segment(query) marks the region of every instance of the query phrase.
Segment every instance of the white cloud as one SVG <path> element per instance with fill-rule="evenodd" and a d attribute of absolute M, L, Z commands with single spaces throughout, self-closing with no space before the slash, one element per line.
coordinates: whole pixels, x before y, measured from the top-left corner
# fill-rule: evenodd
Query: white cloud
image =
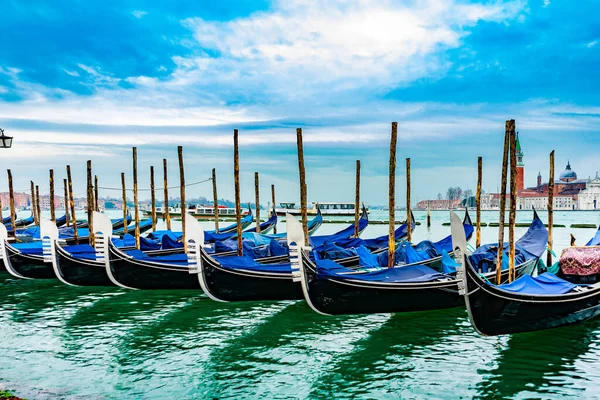
<path fill-rule="evenodd" d="M 132 15 L 139 19 L 140 19 L 146 15 L 147 15 L 147 13 L 146 11 L 136 10 L 132 12 Z"/>
<path fill-rule="evenodd" d="M 220 57 L 234 64 L 248 63 L 249 71 L 260 66 L 255 72 L 265 76 L 283 76 L 295 83 L 302 81 L 303 90 L 316 84 L 335 82 L 342 88 L 353 87 L 368 82 L 378 84 L 393 84 L 418 78 L 444 68 L 444 61 L 437 58 L 437 51 L 459 46 L 462 37 L 468 33 L 466 29 L 480 21 L 501 21 L 514 15 L 520 10 L 520 3 L 462 4 L 451 1 L 433 0 L 417 2 L 410 7 L 389 1 L 321 1 L 307 3 L 303 1 L 279 1 L 273 10 L 226 22 L 212 22 L 197 18 L 184 21 L 193 31 L 201 46 L 219 51 Z M 206 57 L 200 57 L 195 68 L 202 68 L 201 64 L 214 62 Z"/>
<path fill-rule="evenodd" d="M 545 8 L 549 6 L 551 2 L 550 0 L 543 0 L 543 7 Z"/>
<path fill-rule="evenodd" d="M 591 48 L 595 46 L 598 42 L 599 41 L 596 40 L 589 42 L 587 45 L 588 48 Z"/>

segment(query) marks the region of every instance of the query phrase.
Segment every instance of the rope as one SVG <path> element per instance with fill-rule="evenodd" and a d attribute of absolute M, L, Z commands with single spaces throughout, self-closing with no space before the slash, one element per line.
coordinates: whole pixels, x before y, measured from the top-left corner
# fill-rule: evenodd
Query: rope
<path fill-rule="evenodd" d="M 208 182 L 208 181 L 212 181 L 212 177 L 204 180 L 191 183 L 184 185 L 186 187 L 192 186 Z M 122 188 L 118 188 L 108 187 L 98 186 L 98 189 L 109 190 L 122 191 L 123 189 Z M 180 185 L 178 186 L 172 186 L 166 188 L 168 189 L 177 189 L 181 187 Z M 149 188 L 146 189 L 144 188 L 142 189 L 138 188 L 138 191 L 149 191 L 153 190 Z M 155 191 L 162 191 L 165 189 L 163 188 L 155 188 Z M 133 191 L 133 189 L 126 189 L 126 191 L 134 192 Z"/>

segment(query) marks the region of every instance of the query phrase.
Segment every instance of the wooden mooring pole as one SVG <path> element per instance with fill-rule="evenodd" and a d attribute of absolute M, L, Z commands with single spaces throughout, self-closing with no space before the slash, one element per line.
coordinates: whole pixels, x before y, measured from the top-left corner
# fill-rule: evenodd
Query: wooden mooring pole
<path fill-rule="evenodd" d="M 92 164 L 90 159 L 87 162 L 87 214 L 88 220 L 89 240 L 89 244 L 94 248 L 93 221 L 93 212 L 95 208 L 94 199 L 94 190 L 92 178 Z"/>
<path fill-rule="evenodd" d="M 389 200 L 388 207 L 389 211 L 388 218 L 388 267 L 390 268 L 394 267 L 395 262 L 394 258 L 395 246 L 395 237 L 394 233 L 395 221 L 395 182 L 396 160 L 397 130 L 397 122 L 392 122 L 390 147 L 389 168 Z"/>
<path fill-rule="evenodd" d="M 16 233 L 16 218 L 15 205 L 13 185 L 12 173 L 10 169 L 7 169 L 8 178 L 9 192 L 9 200 L 10 214 L 11 220 L 12 234 L 15 235 Z"/>
<path fill-rule="evenodd" d="M 553 242 L 553 224 L 554 192 L 554 149 L 550 154 L 550 169 L 549 173 L 548 196 L 548 234 L 547 267 L 551 267 L 553 262 L 552 254 Z"/>
<path fill-rule="evenodd" d="M 260 233 L 261 229 L 260 228 L 260 204 L 259 173 L 255 171 L 255 198 L 256 220 L 256 233 Z"/>
<path fill-rule="evenodd" d="M 479 248 L 481 244 L 481 201 L 482 179 L 482 157 L 478 157 L 478 174 L 476 194 L 476 248 Z"/>
<path fill-rule="evenodd" d="M 299 169 L 300 190 L 301 200 L 301 215 L 305 241 L 304 245 L 308 246 L 309 242 L 307 219 L 307 189 L 306 184 L 305 169 L 303 147 L 303 143 L 302 128 L 297 128 L 296 132 L 297 134 L 297 146 Z"/>
<path fill-rule="evenodd" d="M 98 181 L 98 177 L 96 174 L 94 177 L 94 199 L 95 211 L 100 212 L 99 203 L 99 192 Z"/>
<path fill-rule="evenodd" d="M 430 203 L 428 199 L 427 204 L 427 227 L 430 228 L 431 226 L 431 222 L 430 207 Z"/>
<path fill-rule="evenodd" d="M 515 120 L 510 120 L 510 129 L 509 127 L 510 135 L 510 199 L 509 222 L 509 282 L 514 281 L 516 277 L 515 266 L 515 257 L 516 253 L 515 240 L 516 205 L 517 201 L 517 186 L 516 182 L 517 174 L 516 143 Z"/>
<path fill-rule="evenodd" d="M 124 234 L 128 233 L 129 224 L 127 221 L 127 203 L 126 190 L 125 173 L 121 173 L 122 195 L 122 203 L 123 205 L 122 210 L 123 218 L 124 230 Z"/>
<path fill-rule="evenodd" d="M 213 204 L 215 223 L 215 232 L 219 234 L 219 217 L 218 200 L 217 185 L 216 174 L 216 170 L 214 167 L 212 170 L 212 174 L 213 196 Z"/>
<path fill-rule="evenodd" d="M 178 153 L 178 157 L 180 178 L 180 195 L 182 226 L 182 236 L 184 247 L 185 252 L 187 252 L 186 230 L 187 208 L 186 204 L 185 187 L 185 176 L 183 154 L 183 147 L 179 145 L 177 149 Z"/>
<path fill-rule="evenodd" d="M 406 223 L 408 228 L 407 235 L 407 241 L 412 242 L 412 224 L 411 201 L 411 180 L 410 176 L 411 162 L 411 158 L 406 158 L 406 183 L 407 187 L 406 192 L 406 210 L 407 214 L 406 219 Z"/>
<path fill-rule="evenodd" d="M 243 251 L 242 246 L 241 206 L 240 193 L 240 180 L 239 157 L 238 130 L 234 128 L 234 180 L 235 202 L 236 212 L 237 234 L 237 255 L 241 256 Z"/>
<path fill-rule="evenodd" d="M 271 193 L 272 201 L 273 213 L 277 214 L 276 213 L 276 212 L 275 193 L 275 186 L 273 183 L 271 186 Z M 275 233 L 273 234 L 277 234 L 277 224 L 275 224 L 273 232 Z"/>
<path fill-rule="evenodd" d="M 69 209 L 69 205 L 68 186 L 67 179 L 63 179 L 64 193 L 64 202 L 66 221 L 66 226 L 69 227 L 71 226 L 71 218 Z"/>
<path fill-rule="evenodd" d="M 36 205 L 35 198 L 36 200 L 35 193 L 35 185 L 33 181 L 30 181 L 30 207 L 34 220 L 34 224 L 38 226 L 39 226 L 39 222 L 38 217 L 36 213 Z"/>
<path fill-rule="evenodd" d="M 55 194 L 54 177 L 54 173 L 53 169 L 49 169 L 49 199 L 50 213 L 52 222 L 56 223 L 55 206 L 54 202 L 55 200 Z"/>
<path fill-rule="evenodd" d="M 169 210 L 169 204 L 168 185 L 168 181 L 167 160 L 163 158 L 163 175 L 164 193 L 163 216 L 163 220 L 167 219 L 166 220 L 167 230 L 171 230 L 171 220 Z"/>
<path fill-rule="evenodd" d="M 66 166 L 67 173 L 68 191 L 69 203 L 71 215 L 75 243 L 79 243 L 78 235 L 77 222 L 75 210 L 75 204 L 73 192 L 73 186 L 72 182 L 70 165 Z"/>
<path fill-rule="evenodd" d="M 133 201 L 135 217 L 135 232 L 136 248 L 139 249 L 140 247 L 140 236 L 139 215 L 138 192 L 137 167 L 137 148 L 133 146 Z"/>
<path fill-rule="evenodd" d="M 359 230 L 360 208 L 360 182 L 361 168 L 361 164 L 360 160 L 356 160 L 356 168 L 355 189 L 355 193 L 354 216 L 354 237 L 358 238 L 360 233 Z"/>
<path fill-rule="evenodd" d="M 506 205 L 507 179 L 507 174 L 509 151 L 510 136 L 509 129 L 509 121 L 506 121 L 505 130 L 505 136 L 503 152 L 503 156 L 501 178 L 501 187 L 499 203 L 500 209 L 499 227 L 498 236 L 498 250 L 496 264 L 496 285 L 501 283 L 502 264 L 504 248 L 504 225 Z"/>
<path fill-rule="evenodd" d="M 36 203 L 35 201 L 36 207 L 36 212 L 38 221 L 38 225 L 40 223 L 41 219 L 41 205 L 39 189 L 39 185 L 36 185 Z"/>
<path fill-rule="evenodd" d="M 150 178 L 151 200 L 151 208 L 152 228 L 152 232 L 156 231 L 156 225 L 157 221 L 156 216 L 156 196 L 155 191 L 154 170 L 154 166 L 150 166 Z"/>

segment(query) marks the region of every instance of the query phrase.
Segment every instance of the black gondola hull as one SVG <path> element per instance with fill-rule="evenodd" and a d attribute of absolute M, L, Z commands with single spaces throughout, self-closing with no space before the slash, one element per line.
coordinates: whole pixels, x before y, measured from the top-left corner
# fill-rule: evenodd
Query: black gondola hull
<path fill-rule="evenodd" d="M 217 261 L 203 253 L 202 258 L 202 273 L 198 275 L 198 279 L 202 279 L 209 295 L 219 300 L 231 302 L 236 301 L 267 301 L 290 300 L 301 300 L 303 297 L 301 286 L 299 283 L 293 281 L 291 274 L 263 274 L 250 271 L 233 271 L 220 266 Z"/>
<path fill-rule="evenodd" d="M 180 266 L 159 265 L 129 258 L 125 258 L 122 254 L 111 245 L 109 250 L 110 256 L 110 269 L 112 277 L 123 286 L 136 289 L 201 289 L 196 275 L 189 273 L 189 268 Z"/>
<path fill-rule="evenodd" d="M 385 313 L 394 313 L 424 311 L 451 308 L 464 305 L 464 299 L 458 290 L 458 280 L 441 281 L 418 283 L 387 283 L 352 281 L 349 276 L 348 279 L 318 278 L 315 265 L 309 259 L 307 254 L 304 250 L 301 254 L 303 266 L 301 274 L 306 291 L 305 296 L 315 310 L 322 313 L 331 315 Z M 517 267 L 517 274 L 522 274 L 535 264 L 532 260 Z M 506 279 L 508 275 L 505 271 L 502 276 L 502 280 Z"/>
<path fill-rule="evenodd" d="M 467 309 L 473 326 L 479 333 L 490 336 L 548 329 L 580 322 L 600 315 L 600 289 L 569 295 L 543 296 L 538 296 L 515 294 L 500 290 L 485 283 L 471 270 L 467 267 L 466 276 Z"/>
<path fill-rule="evenodd" d="M 55 279 L 56 277 L 51 263 L 45 263 L 43 257 L 38 255 L 26 255 L 19 252 L 7 244 L 6 249 L 10 259 L 10 263 L 14 271 L 18 274 L 26 278 L 35 279 Z"/>
<path fill-rule="evenodd" d="M 56 273 L 60 274 L 60 278 L 71 285 L 80 286 L 114 286 L 107 275 L 104 263 L 95 262 L 91 260 L 80 259 L 72 256 L 60 248 L 57 248 L 56 257 Z"/>

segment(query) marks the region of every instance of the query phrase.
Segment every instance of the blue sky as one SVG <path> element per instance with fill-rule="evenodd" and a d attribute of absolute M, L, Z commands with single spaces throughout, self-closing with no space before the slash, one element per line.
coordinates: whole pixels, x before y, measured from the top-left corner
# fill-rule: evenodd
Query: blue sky
<path fill-rule="evenodd" d="M 0 126 L 16 138 L 13 149 L 0 151 L 1 166 L 12 168 L 17 188 L 27 189 L 30 178 L 47 190 L 47 170 L 53 167 L 60 179 L 67 163 L 73 166 L 76 193 L 85 193 L 85 162 L 90 158 L 103 186 L 120 186 L 120 171 L 131 177 L 131 146 L 137 145 L 140 162 L 140 186 L 148 186 L 150 164 L 160 170 L 162 157 L 170 159 L 170 182 L 177 181 L 176 145 L 184 145 L 187 181 L 199 181 L 209 176 L 211 168 L 217 168 L 220 196 L 233 198 L 232 130 L 239 128 L 243 199 L 253 199 L 253 171 L 259 171 L 264 203 L 271 183 L 276 185 L 279 200 L 297 200 L 299 191 L 295 147 L 295 127 L 304 128 L 309 200 L 352 201 L 355 159 L 361 159 L 363 199 L 372 204 L 386 204 L 390 121 L 399 121 L 397 194 L 404 204 L 404 158 L 412 157 L 413 201 L 435 197 L 449 186 L 476 187 L 476 156 L 484 156 L 484 189 L 495 190 L 499 183 L 501 150 L 505 119 L 515 118 L 525 153 L 526 183 L 533 185 L 539 170 L 547 178 L 548 154 L 555 148 L 558 174 L 569 159 L 581 178 L 595 174 L 600 167 L 595 153 L 600 140 L 600 107 L 598 103 L 600 52 L 599 3 L 591 1 L 572 2 L 551 0 L 469 2 L 453 0 L 409 1 L 334 0 L 298 1 L 197 1 L 164 3 L 136 1 L 4 1 L 0 4 L 3 19 L 0 40 Z M 188 196 L 210 195 L 210 184 L 189 187 Z M 1 177 L 0 190 L 6 190 L 6 177 Z M 105 190 L 100 195 L 119 195 Z"/>

